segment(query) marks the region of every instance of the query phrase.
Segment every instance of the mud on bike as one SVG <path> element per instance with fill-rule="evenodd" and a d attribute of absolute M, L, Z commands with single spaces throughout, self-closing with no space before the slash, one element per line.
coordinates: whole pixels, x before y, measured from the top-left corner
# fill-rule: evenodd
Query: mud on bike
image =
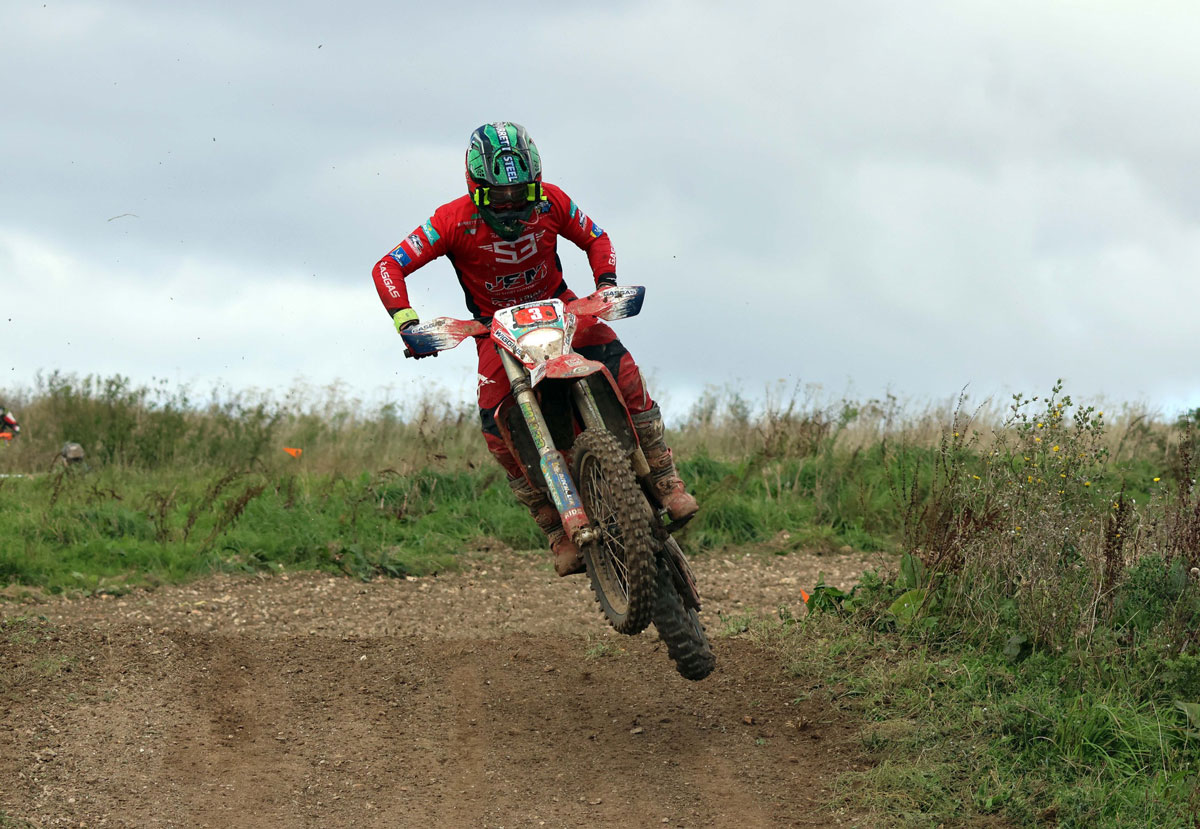
<path fill-rule="evenodd" d="M 547 493 L 562 521 L 563 529 L 580 549 L 595 596 L 612 627 L 622 634 L 637 635 L 653 622 L 681 676 L 696 681 L 711 674 L 716 660 L 698 615 L 700 600 L 692 570 L 672 534 L 683 522 L 671 523 L 656 494 L 649 467 L 621 394 L 610 372 L 601 363 L 586 359 L 571 348 L 575 334 L 599 322 L 626 318 L 640 313 L 646 289 L 641 286 L 611 287 L 566 303 L 554 297 L 498 310 L 490 323 L 441 317 L 401 331 L 408 353 L 422 355 L 453 348 L 467 338 L 488 337 L 500 356 L 513 392 L 498 409 L 496 419 L 502 435 L 532 485 Z"/>

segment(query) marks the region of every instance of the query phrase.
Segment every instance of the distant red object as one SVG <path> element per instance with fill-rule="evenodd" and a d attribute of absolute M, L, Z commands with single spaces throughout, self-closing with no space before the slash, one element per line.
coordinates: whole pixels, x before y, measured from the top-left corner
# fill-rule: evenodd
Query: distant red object
<path fill-rule="evenodd" d="M 299 458 L 302 453 L 302 449 L 300 448 L 283 447 L 283 451 L 295 458 Z"/>

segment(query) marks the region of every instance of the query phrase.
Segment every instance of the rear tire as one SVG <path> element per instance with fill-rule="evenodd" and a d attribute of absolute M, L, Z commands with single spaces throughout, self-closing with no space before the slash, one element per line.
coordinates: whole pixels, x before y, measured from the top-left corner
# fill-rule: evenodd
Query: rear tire
<path fill-rule="evenodd" d="M 608 431 L 589 429 L 576 436 L 572 450 L 574 481 L 587 514 L 599 531 L 600 539 L 581 548 L 593 590 L 602 609 L 614 629 L 623 634 L 636 635 L 649 625 L 656 606 L 656 547 L 652 530 L 653 514 L 637 481 L 625 452 L 615 437 Z"/>
<path fill-rule="evenodd" d="M 675 662 L 677 670 L 684 678 L 693 681 L 704 679 L 714 670 L 716 660 L 696 610 L 684 606 L 683 600 L 676 587 L 668 565 L 664 562 L 659 564 L 658 579 L 658 595 L 653 617 L 653 622 L 661 640 L 667 645 L 669 657 Z"/>

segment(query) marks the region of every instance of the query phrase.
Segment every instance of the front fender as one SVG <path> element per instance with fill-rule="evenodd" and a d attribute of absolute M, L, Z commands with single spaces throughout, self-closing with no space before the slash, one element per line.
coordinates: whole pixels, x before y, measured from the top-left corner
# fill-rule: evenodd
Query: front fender
<path fill-rule="evenodd" d="M 531 385 L 536 386 L 542 379 L 578 379 L 604 370 L 603 364 L 587 359 L 576 353 L 569 353 L 551 359 L 535 367 L 530 373 Z"/>

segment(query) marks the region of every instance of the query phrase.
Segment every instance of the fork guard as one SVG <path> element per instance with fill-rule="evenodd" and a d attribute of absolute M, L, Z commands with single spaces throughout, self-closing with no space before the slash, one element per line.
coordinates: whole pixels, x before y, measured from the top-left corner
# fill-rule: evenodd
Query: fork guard
<path fill-rule="evenodd" d="M 564 377 L 551 377 L 537 388 L 539 403 L 554 445 L 565 454 L 569 453 L 574 443 L 576 428 L 570 397 L 571 384 L 577 382 L 586 383 L 591 391 L 604 420 L 605 426 L 618 440 L 627 453 L 633 454 L 639 444 L 619 389 L 607 368 L 600 363 L 574 355 L 565 355 L 566 359 L 573 356 L 586 363 L 587 372 Z M 526 477 L 535 487 L 548 493 L 548 488 L 541 465 L 541 457 L 528 432 L 521 412 L 510 393 L 501 403 L 495 413 L 495 420 L 503 440 L 521 465 Z M 562 363 L 565 370 L 578 367 Z"/>

